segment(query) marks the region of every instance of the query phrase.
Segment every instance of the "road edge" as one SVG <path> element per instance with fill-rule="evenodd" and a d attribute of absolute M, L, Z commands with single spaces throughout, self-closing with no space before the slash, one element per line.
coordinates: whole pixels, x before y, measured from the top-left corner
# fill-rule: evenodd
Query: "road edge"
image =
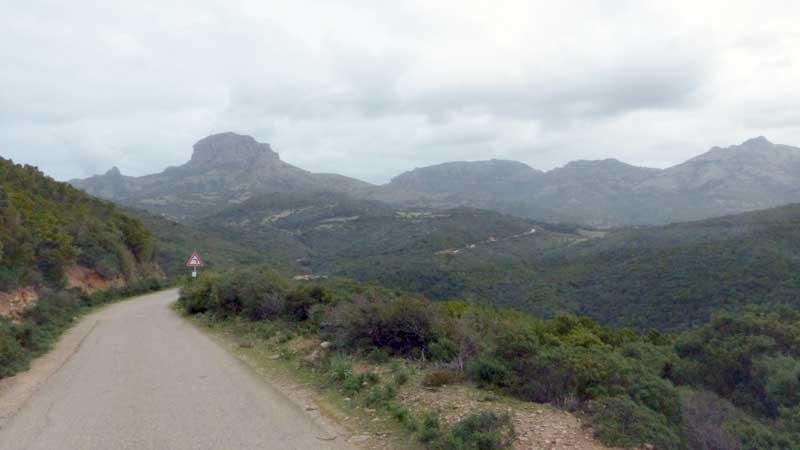
<path fill-rule="evenodd" d="M 91 334 L 102 319 L 102 316 L 108 307 L 121 303 L 134 300 L 175 288 L 170 288 L 124 299 L 103 305 L 81 317 L 66 330 L 61 335 L 51 349 L 33 360 L 28 369 L 13 376 L 0 380 L 0 430 L 5 426 L 39 389 L 43 385 L 69 361 L 73 355 L 78 352 L 86 338 Z"/>
<path fill-rule="evenodd" d="M 183 315 L 176 308 L 171 307 L 172 312 L 181 320 L 186 322 L 231 356 L 243 367 L 250 372 L 253 376 L 293 404 L 331 437 L 318 436 L 317 438 L 323 440 L 332 440 L 337 439 L 350 448 L 356 448 L 347 440 L 352 434 L 334 418 L 325 413 L 327 409 L 322 407 L 314 393 L 304 389 L 298 384 L 287 385 L 274 379 L 236 351 L 236 345 L 233 341 L 215 333 Z"/>

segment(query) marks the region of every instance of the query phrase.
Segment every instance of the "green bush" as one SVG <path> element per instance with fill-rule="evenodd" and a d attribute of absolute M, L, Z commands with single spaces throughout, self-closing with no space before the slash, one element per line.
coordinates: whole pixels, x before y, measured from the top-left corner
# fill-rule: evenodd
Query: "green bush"
<path fill-rule="evenodd" d="M 657 413 L 627 397 L 620 396 L 601 399 L 594 405 L 593 424 L 596 434 L 604 443 L 629 448 L 649 444 L 653 445 L 660 450 L 683 449 L 685 444 L 664 415 Z"/>
<path fill-rule="evenodd" d="M 482 386 L 494 386 L 503 387 L 508 386 L 512 379 L 512 370 L 506 363 L 499 359 L 488 355 L 481 355 L 479 358 L 469 364 L 468 371 L 472 379 Z"/>
<path fill-rule="evenodd" d="M 8 377 L 23 369 L 27 366 L 27 358 L 24 349 L 17 340 L 17 333 L 13 326 L 4 318 L 0 318 L 0 378 Z"/>
<path fill-rule="evenodd" d="M 356 375 L 350 374 L 346 376 L 342 382 L 342 387 L 345 393 L 350 394 L 354 394 L 358 392 L 362 389 L 364 385 L 364 381 L 362 377 Z"/>
<path fill-rule="evenodd" d="M 387 407 L 389 412 L 393 418 L 403 425 L 407 430 L 411 431 L 415 431 L 418 429 L 418 425 L 411 413 L 408 410 L 408 409 L 394 402 L 390 402 Z"/>
<path fill-rule="evenodd" d="M 343 382 L 348 377 L 352 376 L 352 362 L 349 356 L 342 354 L 335 354 L 330 360 L 330 375 L 332 380 L 338 382 Z"/>
<path fill-rule="evenodd" d="M 438 450 L 503 450 L 510 449 L 515 437 L 515 433 L 510 416 L 497 414 L 489 412 L 482 412 L 467 417 L 458 422 L 447 435 L 433 446 Z"/>
<path fill-rule="evenodd" d="M 431 360 L 439 362 L 449 362 L 453 360 L 458 356 L 459 350 L 458 345 L 447 337 L 439 337 L 428 346 L 428 350 Z"/>
<path fill-rule="evenodd" d="M 396 389 L 390 385 L 384 386 L 373 386 L 367 394 L 365 399 L 365 403 L 368 407 L 375 408 L 388 408 L 389 404 L 397 395 Z"/>
<path fill-rule="evenodd" d="M 220 302 L 217 291 L 218 275 L 211 272 L 204 272 L 195 280 L 188 285 L 183 287 L 180 292 L 180 296 L 178 302 L 182 309 L 189 314 L 199 314 L 218 310 Z"/>
<path fill-rule="evenodd" d="M 285 304 L 285 313 L 290 320 L 299 321 L 305 321 L 311 318 L 313 308 L 318 305 L 323 305 L 327 304 L 331 301 L 329 293 L 323 288 L 319 286 L 312 286 L 297 288 L 288 293 Z"/>
<path fill-rule="evenodd" d="M 420 423 L 420 427 L 418 437 L 419 441 L 423 443 L 429 444 L 441 439 L 442 434 L 438 415 L 434 413 L 429 412 L 424 414 Z"/>
<path fill-rule="evenodd" d="M 220 274 L 205 272 L 182 289 L 179 303 L 187 313 L 192 314 L 209 312 L 223 316 L 231 316 L 240 315 L 254 321 L 273 319 L 284 313 L 286 303 L 286 285 L 284 281 L 267 270 L 257 269 L 249 269 Z"/>
<path fill-rule="evenodd" d="M 395 353 L 409 355 L 424 348 L 435 336 L 432 309 L 425 299 L 405 297 L 393 299 L 382 296 L 371 297 L 357 297 L 352 301 L 338 304 L 329 313 L 323 330 L 343 348 L 384 348 Z"/>

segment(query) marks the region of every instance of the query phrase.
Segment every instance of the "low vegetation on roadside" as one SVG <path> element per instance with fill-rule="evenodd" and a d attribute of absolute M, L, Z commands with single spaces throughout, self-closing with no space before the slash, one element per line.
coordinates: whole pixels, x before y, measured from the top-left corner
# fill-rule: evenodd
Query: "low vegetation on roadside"
<path fill-rule="evenodd" d="M 567 315 L 545 321 L 518 312 L 492 309 L 459 302 L 431 303 L 421 297 L 354 283 L 329 283 L 325 286 L 293 285 L 268 271 L 252 269 L 220 273 L 207 273 L 182 290 L 180 305 L 188 314 L 203 314 L 217 321 L 231 318 L 269 325 L 269 331 L 279 325 L 291 333 L 327 340 L 333 349 L 315 362 L 317 368 L 330 374 L 330 384 L 376 408 L 383 408 L 417 435 L 429 448 L 509 448 L 514 429 L 501 415 L 477 416 L 442 431 L 431 412 L 408 411 L 395 402 L 396 388 L 408 376 L 398 369 L 388 380 L 370 373 L 353 370 L 352 358 L 393 359 L 417 364 L 426 371 L 421 384 L 431 387 L 464 382 L 533 402 L 550 403 L 588 418 L 598 439 L 609 445 L 635 447 L 649 444 L 658 449 L 783 449 L 800 447 L 800 313 L 789 310 L 770 313 L 755 309 L 736 315 L 720 313 L 708 325 L 676 336 L 603 328 L 591 320 Z M 469 447 L 477 438 L 464 439 L 465 433 L 475 433 L 488 439 L 486 445 Z"/>

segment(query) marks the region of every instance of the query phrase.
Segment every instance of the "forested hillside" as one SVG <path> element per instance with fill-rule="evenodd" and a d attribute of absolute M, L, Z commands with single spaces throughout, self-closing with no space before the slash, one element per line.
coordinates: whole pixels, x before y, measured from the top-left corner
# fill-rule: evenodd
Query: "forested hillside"
<path fill-rule="evenodd" d="M 736 308 L 749 303 L 800 306 L 800 205 L 789 206 L 696 222 L 664 226 L 628 229 L 610 233 L 607 237 L 556 250 L 541 261 L 541 268 L 547 275 L 548 282 L 558 287 L 578 313 L 588 315 L 604 323 L 645 328 L 684 329 L 705 323 L 713 310 L 721 307 Z"/>
<path fill-rule="evenodd" d="M 92 197 L 67 184 L 54 181 L 34 167 L 18 165 L 0 157 L 0 378 L 12 375 L 26 368 L 32 359 L 46 351 L 75 318 L 92 307 L 118 298 L 137 294 L 160 288 L 163 276 L 156 260 L 156 241 L 141 222 L 116 208 L 113 204 Z"/>
<path fill-rule="evenodd" d="M 273 194 L 256 197 L 207 219 L 207 227 L 259 251 L 266 258 L 284 267 L 295 267 L 315 275 L 342 276 L 365 281 L 377 281 L 385 285 L 428 294 L 437 299 L 476 297 L 511 306 L 538 277 L 527 264 L 549 250 L 587 239 L 580 228 L 545 224 L 489 211 L 466 208 L 448 210 L 398 209 L 384 203 L 361 200 L 339 194 L 317 193 L 313 194 Z"/>
<path fill-rule="evenodd" d="M 128 214 L 140 220 L 143 224 L 154 236 L 156 243 L 156 261 L 168 277 L 174 278 L 188 275 L 189 271 L 185 264 L 191 253 L 196 251 L 200 252 L 205 265 L 208 269 L 225 268 L 258 263 L 264 263 L 268 260 L 255 249 L 241 244 L 218 232 L 208 230 L 204 224 L 193 226 L 178 222 L 140 210 L 125 210 Z"/>
<path fill-rule="evenodd" d="M 36 167 L 16 165 L 11 161 L 0 158 L 0 291 L 7 291 L 24 286 L 44 286 L 58 288 L 64 286 L 66 269 L 76 265 L 94 270 L 104 278 L 130 280 L 158 270 L 154 265 L 155 246 L 153 238 L 141 222 L 121 212 L 112 204 L 92 197 L 64 183 L 59 183 L 44 175 Z"/>
<path fill-rule="evenodd" d="M 702 221 L 656 227 L 637 227 L 601 232 L 573 226 L 544 224 L 488 211 L 465 208 L 449 210 L 399 210 L 383 203 L 358 200 L 344 195 L 321 194 L 274 194 L 257 197 L 206 220 L 213 230 L 256 250 L 280 267 L 321 275 L 346 277 L 425 294 L 435 300 L 464 299 L 527 311 L 547 318 L 563 311 L 587 315 L 603 323 L 644 329 L 679 330 L 706 323 L 714 309 L 754 303 L 770 305 L 799 303 L 800 288 L 800 204 Z"/>

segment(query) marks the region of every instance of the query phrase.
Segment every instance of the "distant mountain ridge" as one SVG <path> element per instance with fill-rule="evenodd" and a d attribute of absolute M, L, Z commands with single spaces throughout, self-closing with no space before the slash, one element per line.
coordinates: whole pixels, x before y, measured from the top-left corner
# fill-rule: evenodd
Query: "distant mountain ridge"
<path fill-rule="evenodd" d="M 113 167 L 107 174 L 70 182 L 75 186 L 94 195 L 182 220 L 208 216 L 260 194 L 329 192 L 401 206 L 433 208 L 476 207 L 547 222 L 571 222 L 598 227 L 683 222 L 771 207 L 800 201 L 800 148 L 774 144 L 761 136 L 727 148 L 715 147 L 699 156 L 667 169 L 638 167 L 612 159 L 593 161 L 579 160 L 545 172 L 516 161 L 497 160 L 445 163 L 416 169 L 398 175 L 385 185 L 377 186 L 338 174 L 315 174 L 283 162 L 268 144 L 260 143 L 251 137 L 232 133 L 221 133 L 204 138 L 195 145 L 191 160 L 182 166 L 169 168 L 162 173 L 140 177 L 126 177 Z"/>
<path fill-rule="evenodd" d="M 596 161 L 573 161 L 562 167 L 544 172 L 525 166 L 489 164 L 485 161 L 448 163 L 413 170 L 395 177 L 388 185 L 381 187 L 376 197 L 391 200 L 393 191 L 419 192 L 427 195 L 420 200 L 419 205 L 452 207 L 457 205 L 486 208 L 539 220 L 576 222 L 601 227 L 612 226 L 682 222 L 778 206 L 800 200 L 800 148 L 774 144 L 762 136 L 728 148 L 715 147 L 703 154 L 678 165 L 665 169 L 637 167 L 612 159 Z M 467 186 L 477 187 L 471 193 Z"/>
<path fill-rule="evenodd" d="M 369 185 L 358 180 L 336 175 L 316 175 L 281 161 L 279 156 L 268 144 L 260 143 L 251 137 L 228 132 L 209 136 L 195 143 L 190 161 L 178 167 L 170 167 L 160 173 L 138 177 L 123 176 L 116 167 L 105 174 L 80 180 L 70 180 L 71 184 L 93 195 L 152 212 L 183 220 L 213 214 L 231 205 L 240 203 L 257 194 L 279 192 L 340 191 L 344 192 Z"/>

